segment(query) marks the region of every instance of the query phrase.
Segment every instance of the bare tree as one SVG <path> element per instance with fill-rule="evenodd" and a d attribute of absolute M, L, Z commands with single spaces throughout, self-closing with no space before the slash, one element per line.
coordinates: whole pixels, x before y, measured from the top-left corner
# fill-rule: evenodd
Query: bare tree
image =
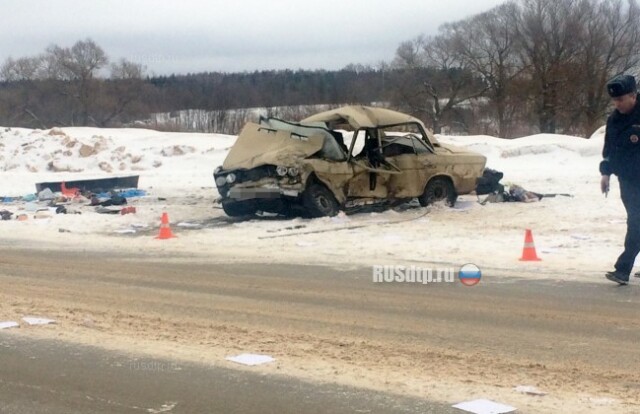
<path fill-rule="evenodd" d="M 402 42 L 396 50 L 396 55 L 392 63 L 392 67 L 399 68 L 420 68 L 425 66 L 426 64 L 424 53 L 424 49 L 428 41 L 424 35 L 421 35 L 411 40 Z"/>
<path fill-rule="evenodd" d="M 44 60 L 48 63 L 48 70 L 49 74 L 56 77 L 56 79 L 66 81 L 68 86 L 66 93 L 75 99 L 80 107 L 80 122 L 84 125 L 88 125 L 91 118 L 92 105 L 96 98 L 99 86 L 95 79 L 99 71 L 107 65 L 108 59 L 103 49 L 90 39 L 75 43 L 71 48 L 63 48 L 54 45 L 47 49 Z"/>
<path fill-rule="evenodd" d="M 486 95 L 495 114 L 498 136 L 505 137 L 511 135 L 511 126 L 516 108 L 509 96 L 513 93 L 512 86 L 513 80 L 520 75 L 525 68 L 517 61 L 517 51 L 516 32 L 513 22 L 518 19 L 519 9 L 515 3 L 510 2 L 497 7 L 487 12 L 475 16 L 451 26 L 454 40 L 454 46 L 469 69 L 482 78 L 487 85 L 487 91 Z"/>
<path fill-rule="evenodd" d="M 431 71 L 426 66 L 424 53 L 424 49 L 426 42 L 426 38 L 422 35 L 408 41 L 402 42 L 396 50 L 396 55 L 391 65 L 395 73 L 393 78 L 392 93 L 392 102 L 401 109 L 405 109 L 418 116 L 423 117 L 432 112 L 433 108 L 429 103 L 429 99 L 425 92 L 423 85 L 427 80 Z"/>
<path fill-rule="evenodd" d="M 36 78 L 40 64 L 40 58 L 36 57 L 24 57 L 16 59 L 9 57 L 0 68 L 0 80 L 7 82 L 14 82 L 32 80 Z"/>
<path fill-rule="evenodd" d="M 587 136 L 593 133 L 601 124 L 609 103 L 606 93 L 606 82 L 615 75 L 637 69 L 640 62 L 640 9 L 636 1 L 608 0 L 604 1 L 588 0 L 587 5 L 587 17 L 581 44 L 581 51 L 577 65 L 576 78 L 581 90 L 580 105 L 575 106 L 574 118 L 583 117 L 581 132 Z"/>
<path fill-rule="evenodd" d="M 479 80 L 472 71 L 468 63 L 461 55 L 456 47 L 453 25 L 446 25 L 441 28 L 441 34 L 432 39 L 425 47 L 426 65 L 437 69 L 439 73 L 444 75 L 444 83 L 439 84 L 427 81 L 423 85 L 432 99 L 433 106 L 432 119 L 435 131 L 440 133 L 441 123 L 444 115 L 452 111 L 459 105 L 484 95 L 488 89 L 487 84 Z"/>
<path fill-rule="evenodd" d="M 94 123 L 103 127 L 107 126 L 120 117 L 136 103 L 144 92 L 145 86 L 143 79 L 146 70 L 143 65 L 123 59 L 117 62 L 112 64 L 110 68 L 111 72 L 110 77 L 107 81 L 102 82 L 100 86 L 101 90 L 98 99 L 96 111 L 96 115 L 92 117 Z"/>
<path fill-rule="evenodd" d="M 520 51 L 521 64 L 528 69 L 532 84 L 533 96 L 540 132 L 556 133 L 558 125 L 558 112 L 563 105 L 561 97 L 571 96 L 572 91 L 568 90 L 571 73 L 570 69 L 580 55 L 581 37 L 587 16 L 586 8 L 580 7 L 584 2 L 580 0 L 522 0 L 522 14 L 516 22 Z"/>
<path fill-rule="evenodd" d="M 56 45 L 50 46 L 47 50 L 47 54 L 52 55 L 59 70 L 58 75 L 66 80 L 83 80 L 92 79 L 96 76 L 98 71 L 107 65 L 108 59 L 103 49 L 90 39 L 76 42 L 71 48 L 62 48 Z"/>
<path fill-rule="evenodd" d="M 440 134 L 443 124 L 444 117 L 454 113 L 457 106 L 483 95 L 488 87 L 474 77 L 467 62 L 462 57 L 455 46 L 454 30 L 452 25 L 446 25 L 441 28 L 438 36 L 428 38 L 420 36 L 411 41 L 403 42 L 396 51 L 393 67 L 403 72 L 399 82 L 396 86 L 400 97 L 413 113 L 420 114 L 428 117 L 435 132 Z"/>

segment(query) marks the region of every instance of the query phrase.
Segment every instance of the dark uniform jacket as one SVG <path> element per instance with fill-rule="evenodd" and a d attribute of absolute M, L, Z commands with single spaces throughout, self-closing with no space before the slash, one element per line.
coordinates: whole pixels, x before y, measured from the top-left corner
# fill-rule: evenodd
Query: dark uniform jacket
<path fill-rule="evenodd" d="M 627 180 L 631 180 L 640 183 L 640 95 L 639 93 L 634 110 L 629 114 L 623 114 L 616 110 L 612 112 L 607 121 L 603 155 L 604 160 L 600 164 L 600 174 L 605 175 L 616 174 L 620 179 Z"/>

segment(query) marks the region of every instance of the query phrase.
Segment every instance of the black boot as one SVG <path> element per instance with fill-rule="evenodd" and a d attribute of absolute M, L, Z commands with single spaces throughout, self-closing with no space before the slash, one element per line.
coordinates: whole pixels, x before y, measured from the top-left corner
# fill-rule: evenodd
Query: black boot
<path fill-rule="evenodd" d="M 620 285 L 628 285 L 629 281 L 629 275 L 627 275 L 621 272 L 617 271 L 613 271 L 611 272 L 607 272 L 605 276 L 608 280 L 618 283 Z"/>

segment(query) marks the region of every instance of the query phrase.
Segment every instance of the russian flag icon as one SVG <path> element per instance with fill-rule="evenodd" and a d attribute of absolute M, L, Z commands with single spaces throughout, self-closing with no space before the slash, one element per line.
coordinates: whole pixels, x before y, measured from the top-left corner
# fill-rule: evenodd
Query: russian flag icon
<path fill-rule="evenodd" d="M 479 283 L 482 277 L 480 269 L 476 265 L 472 264 L 464 264 L 460 269 L 458 276 L 462 284 L 466 286 L 473 286 Z"/>

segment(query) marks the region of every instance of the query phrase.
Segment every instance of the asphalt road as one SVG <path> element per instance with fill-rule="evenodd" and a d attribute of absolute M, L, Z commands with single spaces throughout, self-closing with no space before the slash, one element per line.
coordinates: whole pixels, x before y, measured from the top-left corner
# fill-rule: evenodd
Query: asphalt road
<path fill-rule="evenodd" d="M 417 399 L 349 387 L 309 383 L 298 380 L 161 359 L 134 358 L 130 355 L 108 352 L 98 348 L 75 345 L 53 340 L 34 340 L 3 333 L 0 337 L 0 414 L 53 414 L 120 413 L 124 414 L 147 413 L 218 413 L 223 414 L 274 413 L 454 413 L 450 407 Z"/>
<path fill-rule="evenodd" d="M 454 412 L 446 406 L 393 394 L 420 395 L 441 378 L 474 387 L 488 384 L 505 390 L 525 380 L 559 394 L 612 396 L 628 405 L 628 412 L 639 411 L 640 369 L 640 283 L 622 288 L 600 279 L 587 283 L 564 281 L 561 275 L 548 280 L 525 280 L 502 275 L 484 275 L 480 284 L 469 288 L 458 283 L 429 285 L 372 283 L 371 269 L 250 263 L 234 264 L 178 262 L 146 257 L 142 253 L 103 257 L 96 253 L 44 252 L 5 249 L 0 257 L 0 314 L 9 318 L 32 313 L 55 318 L 61 323 L 51 332 L 66 335 L 63 342 L 29 339 L 28 335 L 5 332 L 0 337 L 0 413 L 134 412 L 164 409 L 168 412 L 262 412 Z M 131 345 L 122 354 L 67 344 L 77 336 L 95 335 L 106 340 L 112 338 L 198 348 L 204 353 L 211 349 L 232 350 L 251 347 L 279 358 L 283 374 L 307 375 L 313 382 L 179 362 L 181 370 L 139 370 L 133 363 L 137 345 Z M 178 359 L 160 358 L 158 366 L 173 367 Z M 379 391 L 371 391 L 335 385 L 341 381 Z M 302 364 L 312 368 L 299 370 Z"/>

